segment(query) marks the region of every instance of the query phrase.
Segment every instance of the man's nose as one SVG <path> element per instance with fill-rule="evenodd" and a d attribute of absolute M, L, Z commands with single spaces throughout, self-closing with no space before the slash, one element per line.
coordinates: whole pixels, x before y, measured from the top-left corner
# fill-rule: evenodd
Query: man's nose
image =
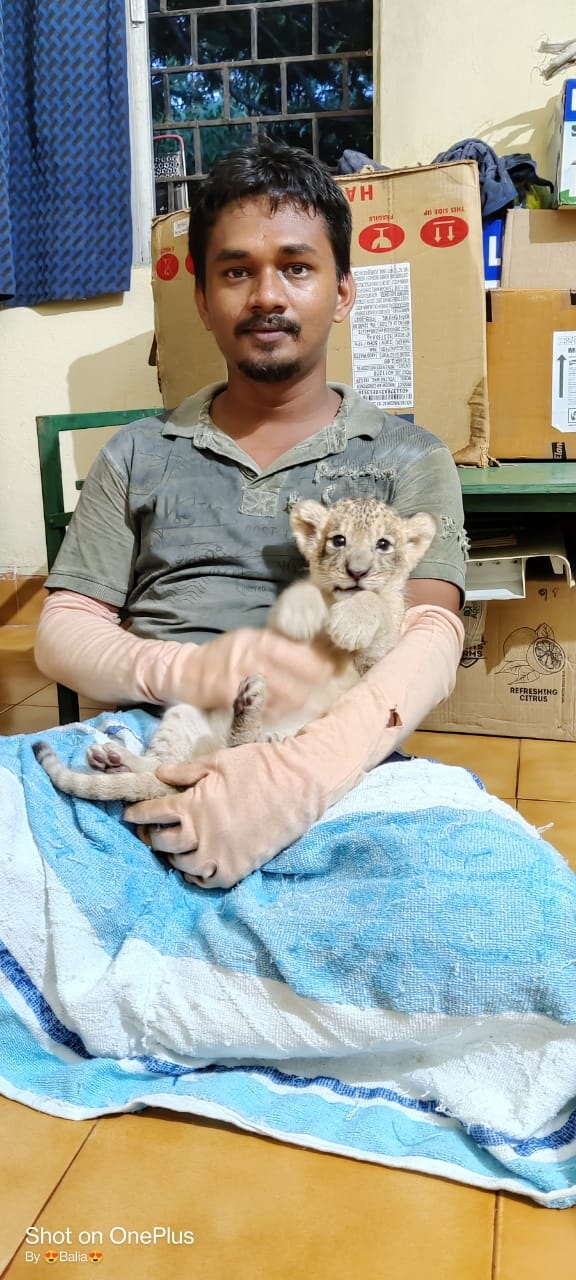
<path fill-rule="evenodd" d="M 281 274 L 274 267 L 257 273 L 253 276 L 250 302 L 253 309 L 264 310 L 283 310 L 286 305 L 286 300 L 284 282 Z"/>

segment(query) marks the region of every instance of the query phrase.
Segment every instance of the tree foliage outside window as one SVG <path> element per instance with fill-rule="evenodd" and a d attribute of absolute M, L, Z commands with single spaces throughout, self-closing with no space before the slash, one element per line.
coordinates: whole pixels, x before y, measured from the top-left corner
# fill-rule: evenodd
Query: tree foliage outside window
<path fill-rule="evenodd" d="M 344 150 L 351 149 L 371 155 L 373 138 L 372 0 L 270 0 L 248 4 L 231 0 L 195 0 L 148 0 L 152 107 L 154 138 L 157 213 L 163 213 L 187 203 L 187 184 L 206 173 L 213 162 L 234 148 L 264 134 L 307 149 L 335 169 Z"/>

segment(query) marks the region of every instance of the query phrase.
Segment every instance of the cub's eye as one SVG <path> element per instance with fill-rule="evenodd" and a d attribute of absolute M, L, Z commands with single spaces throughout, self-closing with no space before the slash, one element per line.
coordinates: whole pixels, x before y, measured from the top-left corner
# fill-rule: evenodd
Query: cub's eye
<path fill-rule="evenodd" d="M 346 537 L 341 534 L 336 534 L 329 539 L 334 547 L 344 547 L 346 544 Z"/>
<path fill-rule="evenodd" d="M 384 552 L 388 551 L 392 549 L 392 544 L 387 538 L 382 538 L 377 541 L 376 545 L 377 549 Z"/>

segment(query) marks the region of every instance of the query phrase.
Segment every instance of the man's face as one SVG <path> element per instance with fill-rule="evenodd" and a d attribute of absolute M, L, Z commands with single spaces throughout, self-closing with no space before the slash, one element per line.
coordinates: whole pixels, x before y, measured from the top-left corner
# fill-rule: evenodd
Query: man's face
<path fill-rule="evenodd" d="M 324 365 L 326 347 L 332 323 L 343 320 L 354 304 L 354 284 L 351 275 L 339 283 L 332 249 L 324 219 L 290 204 L 281 205 L 273 214 L 266 196 L 229 204 L 222 210 L 208 237 L 205 292 L 197 288 L 197 304 L 206 327 L 212 331 L 230 369 L 234 367 L 255 381 L 282 382 Z"/>

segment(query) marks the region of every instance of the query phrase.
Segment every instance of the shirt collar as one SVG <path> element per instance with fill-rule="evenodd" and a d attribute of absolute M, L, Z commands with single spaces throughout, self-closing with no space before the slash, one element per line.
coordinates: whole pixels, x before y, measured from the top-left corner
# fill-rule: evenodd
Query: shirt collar
<path fill-rule="evenodd" d="M 343 451 L 350 439 L 360 436 L 376 437 L 382 431 L 382 410 L 364 399 L 351 387 L 345 384 L 329 383 L 330 387 L 342 397 L 340 407 L 334 419 L 313 436 L 294 448 L 307 450 L 313 439 L 322 453 L 337 453 Z M 196 447 L 214 447 L 224 434 L 211 420 L 210 407 L 215 395 L 224 390 L 227 384 L 220 382 L 211 384 L 186 399 L 172 412 L 162 428 L 162 434 L 168 437 L 189 437 Z"/>

